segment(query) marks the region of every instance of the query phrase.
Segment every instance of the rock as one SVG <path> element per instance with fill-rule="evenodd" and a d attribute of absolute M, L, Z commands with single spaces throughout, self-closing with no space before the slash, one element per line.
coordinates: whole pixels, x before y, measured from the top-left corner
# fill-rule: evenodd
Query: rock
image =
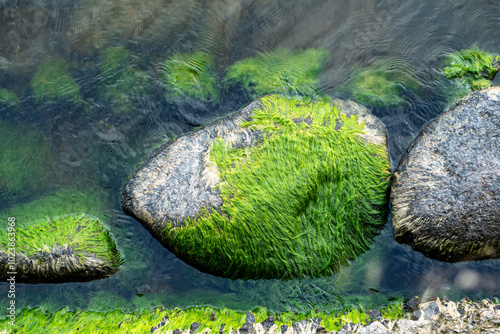
<path fill-rule="evenodd" d="M 432 258 L 452 262 L 500 257 L 500 87 L 495 87 L 490 89 L 476 92 L 461 100 L 435 120 L 425 126 L 404 155 L 393 177 L 391 198 L 392 202 L 394 235 L 397 241 L 408 244 L 415 249 Z"/>
<path fill-rule="evenodd" d="M 165 246 L 183 260 L 205 272 L 229 278 L 287 278 L 326 275 L 339 269 L 368 248 L 373 238 L 386 221 L 389 166 L 385 128 L 381 122 L 355 103 L 336 101 L 343 111 L 327 103 L 283 98 L 275 95 L 263 97 L 231 116 L 215 122 L 193 133 L 174 139 L 157 149 L 129 179 L 123 188 L 122 203 L 124 211 L 140 220 Z"/>
<path fill-rule="evenodd" d="M 246 321 L 245 323 L 239 330 L 240 333 L 255 333 L 254 325 L 255 323 L 255 319 L 254 315 L 249 312 L 247 312 L 246 315 Z"/>
<path fill-rule="evenodd" d="M 9 272 L 18 272 L 15 278 L 17 283 L 50 283 L 94 280 L 107 277 L 115 273 L 122 262 L 122 257 L 117 249 L 115 241 L 101 219 L 104 199 L 95 193 L 90 192 L 82 192 L 72 188 L 68 188 L 27 203 L 20 204 L 0 212 L 0 221 L 11 222 L 10 229 L 0 230 L 0 240 L 16 239 L 10 243 L 0 243 L 0 278 L 4 280 L 10 277 Z M 76 212 L 70 215 L 66 212 Z"/>
<path fill-rule="evenodd" d="M 392 333 L 390 330 L 378 321 L 375 321 L 370 324 L 360 329 L 359 333 L 362 334 L 381 334 Z"/>

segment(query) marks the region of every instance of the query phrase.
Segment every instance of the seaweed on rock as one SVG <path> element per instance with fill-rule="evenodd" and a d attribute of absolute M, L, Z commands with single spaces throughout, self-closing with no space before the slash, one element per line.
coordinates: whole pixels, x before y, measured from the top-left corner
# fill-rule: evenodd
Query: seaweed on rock
<path fill-rule="evenodd" d="M 219 91 L 220 82 L 215 67 L 215 57 L 205 52 L 195 52 L 193 53 L 179 54 L 171 56 L 161 64 L 160 71 L 160 80 L 164 85 L 168 100 L 177 100 L 185 98 L 191 98 L 196 99 L 204 103 L 215 104 L 219 102 L 220 96 L 220 89 Z"/>
<path fill-rule="evenodd" d="M 58 193 L 41 198 L 35 201 L 13 207 L 0 213 L 1 221 L 7 221 L 7 217 L 15 217 L 14 235 L 7 235 L 10 231 L 6 230 L 0 231 L 0 277 L 6 277 L 8 271 L 18 271 L 17 280 L 23 282 L 46 282 L 83 281 L 106 277 L 116 272 L 122 260 L 115 243 L 108 230 L 94 214 L 99 213 L 102 217 L 102 213 L 98 208 L 102 206 L 102 202 L 97 196 L 71 189 L 67 189 Z M 8 242 L 13 242 L 16 257 L 12 258 L 10 249 L 12 245 Z"/>
<path fill-rule="evenodd" d="M 46 102 L 50 102 L 54 103 L 68 101 L 77 102 L 81 102 L 80 89 L 74 78 L 70 75 L 69 70 L 70 68 L 68 63 L 58 58 L 49 58 L 42 62 L 38 67 L 31 81 L 31 89 L 32 87 L 34 97 L 37 103 Z"/>
<path fill-rule="evenodd" d="M 3 113 L 5 109 L 6 110 L 15 110 L 19 108 L 21 102 L 20 101 L 19 97 L 14 93 L 2 88 L 0 88 L 0 113 Z"/>
<path fill-rule="evenodd" d="M 381 59 L 376 61 L 371 65 L 356 72 L 352 79 L 344 86 L 339 90 L 348 92 L 349 97 L 357 102 L 372 108 L 393 108 L 404 107 L 406 103 L 405 94 L 409 93 L 414 94 L 420 94 L 421 86 L 412 69 L 405 63 L 391 59 Z"/>
<path fill-rule="evenodd" d="M 229 67 L 225 77 L 225 81 L 229 87 L 241 87 L 247 98 L 252 100 L 258 97 L 266 94 L 275 93 L 291 95 L 312 96 L 317 96 L 320 89 L 320 74 L 322 67 L 328 56 L 328 52 L 323 49 L 312 49 L 292 51 L 284 48 L 280 48 L 270 53 L 259 53 L 254 57 L 241 60 Z"/>
<path fill-rule="evenodd" d="M 130 53 L 125 47 L 121 46 L 107 48 L 104 52 L 100 64 L 99 64 L 103 78 L 103 83 L 100 88 L 99 93 L 105 103 L 111 108 L 113 113 L 120 115 L 128 115 L 134 112 L 137 106 L 136 101 L 140 98 L 148 95 L 150 87 L 150 79 L 146 72 L 135 69 L 130 62 Z"/>
<path fill-rule="evenodd" d="M 493 80 L 496 74 L 500 69 L 500 56 L 496 56 L 484 50 L 479 49 L 476 44 L 469 49 L 465 49 L 448 54 L 445 61 L 444 74 L 448 79 L 456 79 L 466 84 L 472 90 L 479 90 L 488 88 L 492 86 L 491 80 Z"/>
<path fill-rule="evenodd" d="M 385 148 L 365 141 L 358 136 L 364 131 L 364 123 L 357 120 L 357 116 L 348 117 L 330 104 L 269 96 L 261 99 L 263 107 L 255 109 L 251 120 L 241 125 L 264 134 L 261 142 L 251 147 L 234 147 L 228 138 L 218 138 L 210 148 L 210 158 L 217 167 L 221 181 L 219 188 L 223 203 L 220 209 L 209 212 L 206 208 L 195 218 L 186 218 L 179 227 L 169 224 L 164 231 L 163 240 L 174 253 L 191 264 L 206 271 L 229 278 L 285 278 L 328 275 L 338 270 L 369 248 L 373 238 L 386 222 L 389 177 L 389 162 Z"/>
<path fill-rule="evenodd" d="M 365 324 L 371 319 L 365 312 L 356 308 L 352 308 L 343 312 L 328 313 L 318 310 L 312 310 L 306 313 L 286 312 L 273 314 L 264 307 L 260 307 L 248 312 L 240 312 L 225 308 L 219 309 L 208 307 L 194 307 L 184 310 L 177 308 L 170 310 L 163 308 L 148 309 L 129 314 L 119 310 L 107 312 L 99 312 L 79 310 L 70 311 L 67 307 L 53 313 L 46 313 L 41 308 L 23 309 L 16 317 L 16 333 L 31 333 L 35 331 L 42 333 L 71 333 L 75 332 L 90 333 L 154 333 L 188 332 L 207 333 L 228 333 L 245 332 L 250 329 L 256 330 L 261 329 L 264 333 L 266 329 L 277 333 L 283 326 L 292 327 L 301 322 L 313 322 L 322 327 L 327 331 L 337 331 L 346 324 L 351 323 Z M 9 327 L 10 318 L 0 319 L 0 331 Z"/>

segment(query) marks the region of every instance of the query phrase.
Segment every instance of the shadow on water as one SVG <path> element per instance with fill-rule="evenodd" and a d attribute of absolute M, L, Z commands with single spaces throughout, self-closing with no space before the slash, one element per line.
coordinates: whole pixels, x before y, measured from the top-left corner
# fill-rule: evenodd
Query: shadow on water
<path fill-rule="evenodd" d="M 189 101 L 168 99 L 160 81 L 159 64 L 173 54 L 200 51 L 215 54 L 217 74 L 222 78 L 228 66 L 239 60 L 282 47 L 291 49 L 324 48 L 330 55 L 321 78 L 322 92 L 333 97 L 356 98 L 353 90 L 345 87 L 361 72 L 381 59 L 400 69 L 395 78 L 402 103 L 394 106 L 368 106 L 387 126 L 393 171 L 407 147 L 425 123 L 439 115 L 452 101 L 450 86 L 439 73 L 445 54 L 477 43 L 482 48 L 499 54 L 500 2 L 453 0 L 431 2 L 391 0 L 373 1 L 329 1 L 325 0 L 283 1 L 171 1 L 167 2 L 126 0 L 80 1 L 24 1 L 0 0 L 0 87 L 15 93 L 21 100 L 19 109 L 2 110 L 0 124 L 31 127 L 47 142 L 52 160 L 45 176 L 51 183 L 40 186 L 26 181 L 25 187 L 34 190 L 1 199 L 3 209 L 47 194 L 72 184 L 103 189 L 115 205 L 109 209 L 111 231 L 126 259 L 118 273 L 107 279 L 84 283 L 17 285 L 20 307 L 42 306 L 52 311 L 65 306 L 96 310 L 121 308 L 127 310 L 163 305 L 169 308 L 202 305 L 248 310 L 260 305 L 276 311 L 317 308 L 338 309 L 345 305 L 361 303 L 367 308 L 381 306 L 392 297 L 436 294 L 452 297 L 489 297 L 500 294 L 500 268 L 498 260 L 451 264 L 431 260 L 394 240 L 390 220 L 369 250 L 335 276 L 294 280 L 232 281 L 202 273 L 185 264 L 168 251 L 135 220 L 123 214 L 118 203 L 123 181 L 154 148 L 169 139 L 190 131 L 211 120 L 238 109 L 249 102 L 237 90 L 221 89 L 221 102 L 210 106 Z M 66 98 L 55 103 L 37 101 L 31 81 L 40 63 L 47 58 L 63 59 L 79 87 L 81 101 Z M 130 52 L 122 72 L 141 76 L 147 83 L 147 92 L 130 90 L 127 96 L 108 99 L 101 89 L 112 87 L 127 89 L 128 78 L 122 76 L 107 82 L 100 67 L 105 49 L 122 45 Z M 0 295 L 7 295 L 8 285 L 0 282 Z M 418 82 L 418 87 L 411 86 L 411 80 Z"/>

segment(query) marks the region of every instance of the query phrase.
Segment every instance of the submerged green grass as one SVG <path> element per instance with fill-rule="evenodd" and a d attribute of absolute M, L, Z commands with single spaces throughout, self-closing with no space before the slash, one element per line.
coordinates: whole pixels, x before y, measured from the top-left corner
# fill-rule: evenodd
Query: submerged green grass
<path fill-rule="evenodd" d="M 99 92 L 101 97 L 106 104 L 111 108 L 113 113 L 121 115 L 128 115 L 133 113 L 137 108 L 136 99 L 147 96 L 151 88 L 149 76 L 145 72 L 135 69 L 131 64 L 131 57 L 129 52 L 124 46 L 108 47 L 103 53 L 99 66 L 103 77 L 103 83 L 100 87 Z"/>
<path fill-rule="evenodd" d="M 100 222 L 96 217 L 81 215 L 72 215 L 49 219 L 44 219 L 34 222 L 27 227 L 16 230 L 16 252 L 31 257 L 39 252 L 50 252 L 54 247 L 58 246 L 62 248 L 70 247 L 80 259 L 89 256 L 96 257 L 106 261 L 113 267 L 118 267 L 120 263 L 120 258 L 114 241 L 109 234 L 109 232 Z M 7 239 L 5 236 L 0 243 L 0 250 L 5 252 L 8 247 Z"/>
<path fill-rule="evenodd" d="M 118 268 L 122 261 L 114 240 L 109 233 L 108 228 L 94 215 L 103 216 L 102 208 L 104 204 L 101 198 L 93 194 L 75 189 L 69 188 L 28 203 L 18 205 L 0 212 L 0 220 L 6 222 L 9 217 L 14 217 L 16 222 L 16 231 L 15 238 L 16 252 L 31 257 L 39 252 L 49 252 L 57 246 L 62 248 L 71 247 L 77 256 L 81 259 L 88 256 L 97 257 L 105 261 L 105 265 L 114 268 Z M 6 253 L 8 248 L 7 228 L 0 231 L 0 253 Z"/>
<path fill-rule="evenodd" d="M 271 96 L 262 98 L 263 109 L 255 110 L 251 121 L 241 125 L 264 132 L 264 141 L 251 148 L 235 148 L 223 138 L 217 139 L 211 147 L 210 158 L 217 165 L 222 182 L 218 188 L 224 202 L 219 212 L 215 210 L 209 214 L 207 209 L 195 219 L 186 219 L 180 228 L 167 227 L 164 232 L 165 242 L 177 255 L 189 263 L 210 273 L 231 278 L 286 278 L 328 275 L 338 270 L 369 248 L 374 236 L 386 222 L 388 185 L 390 176 L 388 155 L 385 148 L 364 141 L 357 135 L 363 131 L 364 125 L 358 123 L 356 117 L 348 118 L 330 104 L 310 102 Z"/>
<path fill-rule="evenodd" d="M 13 109 L 18 108 L 21 102 L 17 95 L 14 93 L 2 88 L 0 88 L 0 110 L 7 108 Z"/>
<path fill-rule="evenodd" d="M 78 310 L 70 311 L 66 308 L 53 313 L 46 313 L 40 308 L 24 309 L 17 315 L 14 330 L 8 323 L 10 318 L 0 319 L 0 330 L 9 333 L 31 333 L 36 332 L 40 334 L 48 333 L 52 334 L 89 333 L 152 333 L 153 328 L 159 329 L 158 333 L 172 332 L 177 329 L 183 331 L 190 330 L 192 324 L 196 323 L 200 324 L 195 333 L 229 333 L 239 329 L 246 323 L 246 312 L 240 312 L 225 308 L 217 309 L 210 307 L 193 307 L 185 310 L 177 308 L 170 310 L 159 308 L 145 310 L 130 314 L 119 310 L 107 312 L 98 312 Z M 290 327 L 296 322 L 313 318 L 322 320 L 320 325 L 328 331 L 337 331 L 348 323 L 358 323 L 365 324 L 371 319 L 365 312 L 356 308 L 344 312 L 330 313 L 314 310 L 304 313 L 286 312 L 274 314 L 270 312 L 264 307 L 259 307 L 250 312 L 255 318 L 255 322 L 259 323 L 273 316 L 275 325 L 279 331 L 282 325 Z"/>
<path fill-rule="evenodd" d="M 353 78 L 341 90 L 349 92 L 349 97 L 357 102 L 369 107 L 376 108 L 387 108 L 404 107 L 406 103 L 405 94 L 409 93 L 419 95 L 421 91 L 421 85 L 416 77 L 412 68 L 403 62 L 392 59 L 382 59 L 375 61 L 372 65 L 357 71 Z"/>
<path fill-rule="evenodd" d="M 74 78 L 69 74 L 69 64 L 62 59 L 54 58 L 49 58 L 41 63 L 38 68 L 31 81 L 31 87 L 33 91 L 33 94 L 37 102 L 45 102 L 43 101 L 57 102 L 67 100 L 71 100 L 77 102 L 81 101 L 80 93 L 80 89 Z"/>
<path fill-rule="evenodd" d="M 215 57 L 205 52 L 190 53 L 173 55 L 161 64 L 160 73 L 160 78 L 165 87 L 168 99 L 177 99 L 185 97 L 195 98 L 207 103 L 218 103 L 220 96 L 219 88 L 220 84 L 215 67 Z"/>
<path fill-rule="evenodd" d="M 292 51 L 284 48 L 280 48 L 270 53 L 260 53 L 253 57 L 244 59 L 237 62 L 228 68 L 225 78 L 226 83 L 230 86 L 237 86 L 241 87 L 249 99 L 254 99 L 266 94 L 275 93 L 306 96 L 314 96 L 318 95 L 320 88 L 320 75 L 323 65 L 328 57 L 328 52 L 323 49 L 312 49 Z"/>
<path fill-rule="evenodd" d="M 472 90 L 478 90 L 488 88 L 492 86 L 491 80 L 493 80 L 500 67 L 500 56 L 496 56 L 484 50 L 479 49 L 476 44 L 469 49 L 465 49 L 448 54 L 445 61 L 444 74 L 449 79 L 456 79 L 466 84 Z"/>

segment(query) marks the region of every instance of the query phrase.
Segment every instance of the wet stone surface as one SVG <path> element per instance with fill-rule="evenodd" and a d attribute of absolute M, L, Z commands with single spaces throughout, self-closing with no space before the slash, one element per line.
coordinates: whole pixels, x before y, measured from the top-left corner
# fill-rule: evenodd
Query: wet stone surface
<path fill-rule="evenodd" d="M 500 257 L 500 88 L 492 88 L 487 90 L 476 92 L 461 100 L 435 120 L 426 125 L 407 150 L 394 174 L 391 194 L 393 213 L 393 224 L 396 240 L 410 245 L 427 256 L 441 260 L 452 262 Z"/>

